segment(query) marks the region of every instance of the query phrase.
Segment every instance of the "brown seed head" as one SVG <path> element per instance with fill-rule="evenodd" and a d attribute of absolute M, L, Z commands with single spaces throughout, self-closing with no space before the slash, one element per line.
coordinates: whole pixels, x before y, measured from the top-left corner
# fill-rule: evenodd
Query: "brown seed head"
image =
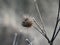
<path fill-rule="evenodd" d="M 22 26 L 25 27 L 31 27 L 33 23 L 32 22 L 32 18 L 28 16 L 25 16 L 23 21 L 22 22 Z"/>

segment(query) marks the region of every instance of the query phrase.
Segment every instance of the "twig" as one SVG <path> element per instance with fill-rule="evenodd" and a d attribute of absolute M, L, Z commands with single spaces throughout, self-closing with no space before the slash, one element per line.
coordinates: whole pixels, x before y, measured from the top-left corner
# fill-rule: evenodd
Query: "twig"
<path fill-rule="evenodd" d="M 13 45 L 17 44 L 16 43 L 17 33 L 15 33 L 14 40 L 13 41 Z"/>
<path fill-rule="evenodd" d="M 60 26 L 56 34 L 55 35 L 53 40 L 56 38 L 60 30 Z"/>
<path fill-rule="evenodd" d="M 26 39 L 26 42 L 29 44 L 27 45 L 32 45 L 32 42 L 28 39 Z"/>
<path fill-rule="evenodd" d="M 38 6 L 36 2 L 36 0 L 34 0 L 35 6 L 38 12 L 41 22 L 43 29 L 43 30 L 46 34 L 46 32 L 44 28 L 44 23 L 41 16 Z"/>
<path fill-rule="evenodd" d="M 33 21 L 34 19 L 34 22 L 37 26 L 42 32 L 43 34 L 44 32 L 35 19 L 34 17 Z"/>
<path fill-rule="evenodd" d="M 37 27 L 33 26 L 38 32 L 42 34 L 42 33 Z"/>
<path fill-rule="evenodd" d="M 58 8 L 58 16 L 57 16 L 57 21 L 56 22 L 55 28 L 53 33 L 53 36 L 52 36 L 51 42 L 53 41 L 54 38 L 54 36 L 56 32 L 56 30 L 58 25 L 58 22 L 59 22 L 59 11 L 60 11 L 60 9 Z M 60 1 L 59 2 L 60 3 Z M 60 4 L 59 5 L 60 5 Z M 59 6 L 60 7 L 60 6 Z"/>
<path fill-rule="evenodd" d="M 48 41 L 49 43 L 50 41 L 48 37 L 47 38 L 46 32 L 44 28 L 44 23 L 41 16 L 38 6 L 36 2 L 36 0 L 34 0 L 35 5 L 39 15 L 41 21 L 42 27 L 43 28 L 42 30 L 36 22 L 35 22 L 39 28 L 42 32 L 41 32 L 35 27 L 37 31 L 41 33 Z"/>
<path fill-rule="evenodd" d="M 33 26 L 36 30 L 44 36 L 48 41 L 50 44 L 50 41 L 46 34 L 41 32 L 37 27 Z"/>

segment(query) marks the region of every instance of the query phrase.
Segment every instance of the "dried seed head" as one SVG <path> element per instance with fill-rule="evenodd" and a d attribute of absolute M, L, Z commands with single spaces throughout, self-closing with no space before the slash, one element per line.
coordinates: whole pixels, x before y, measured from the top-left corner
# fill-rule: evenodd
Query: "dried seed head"
<path fill-rule="evenodd" d="M 31 27 L 33 23 L 32 20 L 33 22 L 33 18 L 32 18 L 28 16 L 23 16 L 22 26 L 25 27 Z"/>

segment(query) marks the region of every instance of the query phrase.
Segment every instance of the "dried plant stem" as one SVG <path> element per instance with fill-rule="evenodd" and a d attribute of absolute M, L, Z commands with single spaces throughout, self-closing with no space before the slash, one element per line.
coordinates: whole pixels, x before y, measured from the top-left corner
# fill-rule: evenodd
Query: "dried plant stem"
<path fill-rule="evenodd" d="M 43 29 L 43 30 L 46 34 L 46 32 L 44 28 L 44 23 L 39 10 L 38 6 L 36 2 L 36 0 L 34 0 L 36 9 L 37 9 L 41 22 Z"/>
<path fill-rule="evenodd" d="M 27 41 L 28 45 L 33 45 L 31 44 L 32 42 L 28 39 L 26 39 L 26 43 Z"/>
<path fill-rule="evenodd" d="M 16 43 L 17 33 L 15 33 L 14 40 L 13 41 L 13 45 L 17 44 Z"/>
<path fill-rule="evenodd" d="M 46 34 L 41 32 L 37 27 L 33 26 L 36 30 L 44 36 L 48 41 L 49 43 L 50 41 Z"/>
<path fill-rule="evenodd" d="M 35 24 L 36 24 L 38 28 L 42 31 L 43 34 L 44 32 L 35 19 L 33 19 Z"/>
<path fill-rule="evenodd" d="M 33 26 L 40 33 L 48 40 L 49 43 L 50 41 L 49 38 L 47 36 L 46 33 L 43 32 L 43 29 L 41 29 L 41 27 L 39 25 L 36 20 L 34 20 L 35 24 L 37 25 L 37 27 Z M 37 27 L 39 27 L 37 28 Z M 39 29 L 38 29 L 39 28 Z"/>
<path fill-rule="evenodd" d="M 56 25 L 55 26 L 52 38 L 50 41 L 49 38 L 47 37 L 45 29 L 44 29 L 44 23 L 42 19 L 36 0 L 34 0 L 35 6 L 38 12 L 39 16 L 40 17 L 41 23 L 42 24 L 42 27 L 43 29 L 41 29 L 41 27 L 38 25 L 37 21 L 34 21 L 35 23 L 38 26 L 39 29 L 37 29 L 36 27 L 34 27 L 37 31 L 40 32 L 48 41 L 50 45 L 53 45 L 53 42 L 56 37 L 58 34 L 60 30 L 60 26 L 59 29 L 57 30 L 57 27 L 60 20 L 59 18 L 59 12 L 60 12 L 60 0 L 59 0 L 59 8 L 58 9 L 57 21 L 56 21 Z M 40 29 L 42 32 L 39 31 L 39 29 Z M 43 34 L 45 34 L 44 36 Z M 56 31 L 58 31 L 56 32 Z M 45 32 L 45 33 L 44 33 Z"/>
<path fill-rule="evenodd" d="M 38 25 L 37 21 L 35 21 L 36 24 L 42 32 L 41 32 L 35 27 L 37 31 L 41 33 L 48 41 L 49 43 L 50 41 L 48 37 L 47 38 L 46 32 L 44 28 L 44 23 L 41 15 L 37 4 L 36 0 L 34 0 L 35 6 L 37 10 L 41 21 L 42 27 L 44 29 L 40 29 L 42 28 Z"/>
<path fill-rule="evenodd" d="M 56 38 L 60 30 L 59 28 L 57 32 L 55 35 L 53 40 Z"/>
<path fill-rule="evenodd" d="M 38 32 L 42 34 L 42 33 L 37 27 L 33 26 Z"/>
<path fill-rule="evenodd" d="M 53 42 L 54 41 L 54 38 L 59 21 L 59 12 L 60 12 L 60 9 L 58 8 L 58 15 L 57 15 L 57 21 L 56 21 L 56 24 L 54 29 L 53 36 L 52 36 L 51 42 Z M 60 3 L 60 1 L 59 2 Z M 60 5 L 60 4 L 59 5 Z M 60 6 L 59 6 L 60 7 Z"/>

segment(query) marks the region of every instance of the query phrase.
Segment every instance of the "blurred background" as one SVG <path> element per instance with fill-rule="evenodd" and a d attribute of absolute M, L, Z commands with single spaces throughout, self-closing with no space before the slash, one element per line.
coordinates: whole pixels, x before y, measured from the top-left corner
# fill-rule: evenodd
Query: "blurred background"
<path fill-rule="evenodd" d="M 15 45 L 28 45 L 24 43 L 26 42 L 24 41 L 27 36 L 31 41 L 32 43 L 32 45 L 49 45 L 47 40 L 39 33 L 33 28 L 31 28 L 27 29 L 21 26 L 22 18 L 22 16 L 27 15 L 34 17 L 35 17 L 35 18 L 39 24 L 40 22 L 40 21 L 37 10 L 36 11 L 34 0 L 0 0 L 0 45 L 12 45 L 13 40 L 14 36 L 14 33 L 17 32 L 19 34 L 23 33 L 21 34 L 24 36 L 21 37 L 20 35 L 21 39 L 17 39 L 20 40 L 18 44 Z M 58 4 L 59 0 L 39 0 L 35 1 L 37 2 L 40 12 L 41 15 L 44 22 L 45 28 L 47 35 L 49 38 L 50 39 L 51 39 L 54 29 L 54 28 L 56 21 L 58 9 Z M 57 37 L 54 41 L 54 45 L 60 45 L 60 32 Z M 28 29 L 28 33 L 27 31 Z"/>

